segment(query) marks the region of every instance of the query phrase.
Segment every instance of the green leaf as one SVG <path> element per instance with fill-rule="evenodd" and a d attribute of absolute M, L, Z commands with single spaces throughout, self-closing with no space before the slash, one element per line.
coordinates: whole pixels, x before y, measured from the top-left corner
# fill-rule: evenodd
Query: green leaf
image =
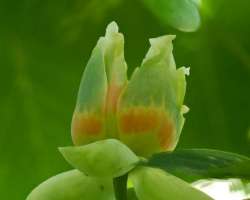
<path fill-rule="evenodd" d="M 145 165 L 148 166 L 160 168 L 183 179 L 187 181 L 194 181 L 199 179 L 216 178 L 222 178 L 220 179 L 229 178 L 237 178 L 250 179 L 250 158 L 243 156 L 238 154 L 215 150 L 207 149 L 184 149 L 182 150 L 177 150 L 171 153 L 164 153 L 154 154 L 148 161 Z"/>
<path fill-rule="evenodd" d="M 58 148 L 63 155 L 66 160 L 74 167 L 78 169 L 88 175 L 98 177 L 112 177 L 112 178 L 120 176 L 128 172 L 139 162 L 139 158 L 125 145 L 117 140 L 113 139 L 108 139 L 106 140 L 98 141 L 87 145 L 74 147 L 64 147 Z"/>
<path fill-rule="evenodd" d="M 177 143 L 184 123 L 183 112 L 183 104 L 186 87 L 186 83 L 185 79 L 186 69 L 184 67 L 177 69 L 175 63 L 172 51 L 173 51 L 173 46 L 172 42 L 176 36 L 172 35 L 166 35 L 156 38 L 150 39 L 151 46 L 147 54 L 142 63 L 142 66 L 134 72 L 130 81 L 121 96 L 118 103 L 119 133 L 119 138 L 133 150 L 137 154 L 143 156 L 148 156 L 156 152 L 174 149 Z"/>
<path fill-rule="evenodd" d="M 160 19 L 163 23 L 168 24 L 182 31 L 189 32 L 195 31 L 199 28 L 200 24 L 200 17 L 198 8 L 199 4 L 200 4 L 198 0 L 156 0 L 158 1 L 152 0 L 143 0 L 144 4 L 150 9 L 152 13 Z"/>
<path fill-rule="evenodd" d="M 192 187 L 186 182 L 159 169 L 147 167 L 139 167 L 130 173 L 130 178 L 133 184 L 136 194 L 140 200 L 181 200 L 185 199 L 196 200 L 211 200 L 211 198 L 205 194 L 198 190 Z"/>
<path fill-rule="evenodd" d="M 111 179 L 103 179 L 105 178 L 100 179 L 86 176 L 82 173 L 77 170 L 70 170 L 72 171 L 65 172 L 57 175 L 49 179 L 42 183 L 31 192 L 28 196 L 26 200 L 114 200 L 114 195 Z"/>

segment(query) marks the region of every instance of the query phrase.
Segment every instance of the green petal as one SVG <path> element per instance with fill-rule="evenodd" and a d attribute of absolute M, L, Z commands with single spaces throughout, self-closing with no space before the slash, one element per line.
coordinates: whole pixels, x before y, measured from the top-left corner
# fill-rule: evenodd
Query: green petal
<path fill-rule="evenodd" d="M 107 28 L 105 37 L 100 39 L 102 43 L 105 59 L 107 77 L 109 85 L 114 84 L 119 87 L 123 87 L 124 85 L 127 81 L 127 65 L 124 58 L 124 39 L 123 34 L 119 33 L 117 23 L 113 22 L 109 24 Z"/>
<path fill-rule="evenodd" d="M 134 188 L 139 200 L 181 200 L 185 199 L 196 200 L 213 200 L 210 197 L 198 190 L 190 186 L 189 184 L 182 180 L 163 171 L 159 169 L 146 167 L 139 167 L 130 174 L 130 178 L 134 186 Z"/>
<path fill-rule="evenodd" d="M 170 35 L 150 39 L 151 46 L 140 68 L 137 68 L 128 84 L 126 89 L 121 96 L 118 105 L 118 112 L 120 136 L 121 140 L 138 153 L 148 154 L 148 152 L 142 152 L 138 149 L 145 149 L 146 144 L 148 149 L 158 151 L 161 149 L 171 150 L 176 146 L 184 121 L 182 114 L 184 97 L 186 88 L 185 73 L 186 75 L 186 68 L 181 68 L 177 70 L 172 52 L 173 48 L 172 41 L 176 36 Z M 138 137 L 140 137 L 142 141 L 150 139 L 152 141 L 151 145 L 147 145 L 146 142 L 140 142 L 142 146 L 140 147 L 134 147 L 138 141 Z M 154 124 L 147 131 L 145 127 L 149 126 L 149 122 L 153 121 L 158 124 Z M 134 121 L 135 126 L 134 131 L 129 127 Z M 166 126 L 166 131 L 162 131 L 162 126 Z M 154 113 L 149 118 L 148 113 Z M 145 112 L 145 114 L 136 114 L 141 112 Z M 144 127 L 144 129 L 141 128 L 141 132 L 139 127 Z M 127 125 L 125 121 L 129 121 Z M 132 137 L 136 138 L 133 141 Z"/>
<path fill-rule="evenodd" d="M 106 69 L 108 84 L 108 88 L 106 98 L 105 111 L 106 115 L 105 117 L 106 137 L 108 138 L 113 137 L 117 137 L 117 120 L 116 118 L 117 102 L 120 95 L 127 83 L 127 65 L 125 61 L 124 54 L 124 39 L 123 34 L 119 33 L 117 23 L 113 22 L 108 25 L 106 32 L 106 36 L 102 40 L 104 49 Z"/>
<path fill-rule="evenodd" d="M 118 27 L 116 23 L 112 21 L 107 27 L 106 33 L 105 37 L 101 37 L 98 41 L 96 46 L 93 51 L 82 78 L 78 95 L 76 110 L 80 112 L 89 111 L 100 111 L 103 109 L 103 105 L 106 99 L 107 90 L 110 85 L 114 84 L 118 87 L 123 87 L 127 80 L 126 74 L 127 66 L 124 57 L 124 39 L 122 34 L 118 32 Z"/>
<path fill-rule="evenodd" d="M 99 179 L 85 176 L 85 175 L 77 170 L 73 170 L 66 172 L 62 173 L 51 178 L 42 183 L 32 191 L 29 195 L 26 200 L 114 200 L 114 193 L 111 179 Z"/>
<path fill-rule="evenodd" d="M 107 80 L 105 66 L 104 54 L 101 39 L 100 39 L 97 44 L 93 51 L 89 61 L 88 62 L 86 67 L 81 81 L 79 90 L 78 95 L 76 107 L 76 111 L 81 112 L 101 112 L 103 108 L 105 100 L 105 98 L 107 90 Z"/>
<path fill-rule="evenodd" d="M 162 104 L 166 104 L 166 106 L 174 105 L 174 107 L 177 107 L 177 98 L 178 100 L 178 106 L 182 105 L 185 92 L 186 83 L 185 82 L 185 68 L 176 69 L 174 58 L 172 52 L 173 48 L 172 41 L 176 36 L 168 35 L 167 36 L 157 37 L 159 38 L 150 39 L 151 47 L 148 52 L 140 68 L 137 68 L 136 72 L 133 75 L 125 91 L 122 96 L 119 107 L 121 108 L 124 107 L 133 106 L 136 104 L 143 104 L 141 105 L 149 106 L 153 104 L 161 106 Z"/>
<path fill-rule="evenodd" d="M 114 114 L 116 110 L 117 100 L 127 81 L 126 71 L 127 73 L 127 66 L 124 57 L 124 39 L 122 34 L 118 32 L 118 28 L 117 23 L 113 22 L 108 25 L 105 37 L 101 37 L 98 41 L 87 64 L 81 81 L 75 111 L 73 117 L 71 129 L 73 142 L 77 145 L 81 145 L 105 138 L 105 133 L 109 133 L 109 136 L 115 137 L 117 133 L 116 128 L 116 124 Z"/>
<path fill-rule="evenodd" d="M 67 161 L 74 167 L 80 170 L 86 174 L 91 176 L 100 177 L 112 177 L 112 178 L 120 176 L 124 174 L 133 168 L 139 161 L 139 159 L 128 147 L 117 140 L 113 139 L 109 139 L 105 140 L 99 141 L 86 145 L 77 147 L 63 147 L 59 149 Z"/>

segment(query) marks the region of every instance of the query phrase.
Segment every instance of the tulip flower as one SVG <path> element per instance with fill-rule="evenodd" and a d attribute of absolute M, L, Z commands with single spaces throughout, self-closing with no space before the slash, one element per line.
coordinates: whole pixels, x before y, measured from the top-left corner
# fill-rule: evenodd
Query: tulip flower
<path fill-rule="evenodd" d="M 77 102 L 72 121 L 72 138 L 75 145 L 81 145 L 108 138 L 114 138 L 120 140 L 134 151 L 137 155 L 144 156 L 148 156 L 156 152 L 173 150 L 177 144 L 184 122 L 183 114 L 187 109 L 183 104 L 186 87 L 185 75 L 188 71 L 184 67 L 177 69 L 172 52 L 173 48 L 172 41 L 176 36 L 168 35 L 156 38 L 150 40 L 151 46 L 140 67 L 135 69 L 130 81 L 127 81 L 127 65 L 124 56 L 124 39 L 122 34 L 118 32 L 118 25 L 113 21 L 107 28 L 105 36 L 100 38 L 97 43 L 88 62 L 83 75 L 78 95 Z"/>
<path fill-rule="evenodd" d="M 124 39 L 122 34 L 118 32 L 118 26 L 113 22 L 107 26 L 106 35 L 99 39 L 86 66 L 81 82 L 76 105 L 72 121 L 72 138 L 75 146 L 64 147 L 58 148 L 66 160 L 76 169 L 55 176 L 42 183 L 29 194 L 26 200 L 77 200 L 81 199 L 92 200 L 125 200 L 164 200 L 168 199 L 181 200 L 185 199 L 200 200 L 212 200 L 212 198 L 189 185 L 186 181 L 192 181 L 204 178 L 224 178 L 232 177 L 243 178 L 250 177 L 249 169 L 250 163 L 250 158 L 232 153 L 206 149 L 196 149 L 173 151 L 178 142 L 185 119 L 182 115 L 189 110 L 183 103 L 186 89 L 185 76 L 190 72 L 184 67 L 177 69 L 172 52 L 173 48 L 172 42 L 176 36 L 170 35 L 150 39 L 151 46 L 140 67 L 136 68 L 129 82 L 127 78 L 127 65 L 124 58 Z M 131 188 L 126 187 L 129 180 Z"/>

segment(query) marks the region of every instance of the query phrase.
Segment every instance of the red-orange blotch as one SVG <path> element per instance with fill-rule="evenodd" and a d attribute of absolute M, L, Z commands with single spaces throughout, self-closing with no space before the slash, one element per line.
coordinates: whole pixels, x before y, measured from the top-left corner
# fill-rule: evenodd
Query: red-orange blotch
<path fill-rule="evenodd" d="M 108 88 L 106 99 L 106 105 L 105 112 L 110 113 L 114 113 L 116 112 L 117 102 L 120 95 L 123 87 L 119 86 L 118 87 L 115 83 L 111 83 Z"/>
<path fill-rule="evenodd" d="M 72 124 L 72 134 L 73 142 L 77 145 L 81 144 L 84 142 L 85 138 L 97 136 L 102 133 L 103 127 L 103 120 L 99 117 L 94 114 L 88 114 L 90 113 L 84 114 L 75 113 L 73 117 Z"/>
<path fill-rule="evenodd" d="M 155 129 L 159 126 L 160 121 L 160 117 L 158 112 L 155 110 L 148 108 L 140 107 L 136 107 L 138 108 L 132 108 L 127 111 L 121 115 L 120 120 L 120 127 L 122 132 L 126 134 L 143 133 L 154 130 Z"/>
<path fill-rule="evenodd" d="M 158 136 L 160 140 L 160 144 L 162 148 L 167 150 L 169 149 L 170 151 L 172 147 L 175 139 L 175 128 L 173 123 L 172 123 L 166 116 L 164 121 L 163 119 L 163 122 L 158 132 Z"/>
<path fill-rule="evenodd" d="M 120 130 L 122 134 L 130 135 L 137 134 L 135 135 L 142 134 L 155 134 L 159 141 L 159 145 L 160 145 L 162 149 L 168 149 L 171 147 L 174 140 L 175 132 L 175 128 L 173 123 L 168 116 L 164 110 L 158 108 L 150 107 L 133 107 L 135 108 L 130 108 L 126 111 L 123 112 L 120 116 L 119 124 Z"/>

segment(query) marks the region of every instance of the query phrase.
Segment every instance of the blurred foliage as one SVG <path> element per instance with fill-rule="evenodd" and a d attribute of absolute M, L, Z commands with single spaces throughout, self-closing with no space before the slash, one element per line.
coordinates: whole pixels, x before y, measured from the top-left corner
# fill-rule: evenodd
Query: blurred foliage
<path fill-rule="evenodd" d="M 169 24 L 178 29 L 182 31 L 186 31 L 189 32 L 194 31 L 198 29 L 200 25 L 200 18 L 198 9 L 200 5 L 200 1 L 198 0 L 156 0 L 158 1 L 152 0 L 142 0 L 145 4 L 152 12 L 154 14 L 165 24 Z"/>
<path fill-rule="evenodd" d="M 250 155 L 250 143 L 249 136 L 250 120 L 249 116 L 250 110 L 250 22 L 249 18 L 250 8 L 250 1 L 242 0 L 203 0 L 201 7 L 202 26 L 196 33 L 183 33 L 168 26 L 151 13 L 150 9 L 140 0 L 71 0 L 40 1 L 22 0 L 0 0 L 0 80 L 1 86 L 0 109 L 0 184 L 1 198 L 15 200 L 24 199 L 30 190 L 47 178 L 69 168 L 57 150 L 57 146 L 65 146 L 71 144 L 70 129 L 71 118 L 74 107 L 79 84 L 84 67 L 95 44 L 98 37 L 104 34 L 106 25 L 113 20 L 118 22 L 126 40 L 125 49 L 126 58 L 129 65 L 129 75 L 133 71 L 134 67 L 139 65 L 149 45 L 148 38 L 170 33 L 177 34 L 174 51 L 178 67 L 183 65 L 191 67 L 191 75 L 188 79 L 188 89 L 186 97 L 186 104 L 192 109 L 186 116 L 187 120 L 178 147 L 215 148 Z"/>

